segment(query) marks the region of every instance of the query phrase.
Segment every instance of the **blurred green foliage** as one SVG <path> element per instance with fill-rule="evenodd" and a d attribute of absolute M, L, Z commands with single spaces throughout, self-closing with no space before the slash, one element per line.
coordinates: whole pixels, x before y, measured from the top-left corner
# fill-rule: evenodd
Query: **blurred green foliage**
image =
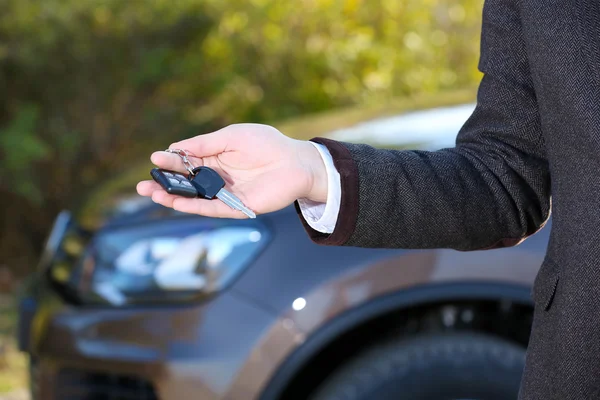
<path fill-rule="evenodd" d="M 477 70 L 482 0 L 161 0 L 133 1 L 111 0 L 0 0 L 0 253 L 5 264 L 24 273 L 29 271 L 57 210 L 78 207 L 88 191 L 146 156 L 153 150 L 167 147 L 171 142 L 232 123 L 246 121 L 270 123 L 300 115 L 356 105 L 368 107 L 402 97 L 436 93 L 475 85 L 481 77 Z"/>
<path fill-rule="evenodd" d="M 0 399 L 4 398 L 1 394 L 24 388 L 27 384 L 27 357 L 17 349 L 16 336 L 17 314 L 15 300 L 13 296 L 4 295 L 0 294 Z"/>

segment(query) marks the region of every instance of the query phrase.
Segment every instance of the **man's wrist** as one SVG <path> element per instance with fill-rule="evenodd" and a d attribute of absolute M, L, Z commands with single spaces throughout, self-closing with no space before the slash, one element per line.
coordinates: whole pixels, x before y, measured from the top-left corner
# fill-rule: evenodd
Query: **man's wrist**
<path fill-rule="evenodd" d="M 325 145 L 310 141 L 310 142 L 318 152 L 325 167 L 327 178 L 327 194 L 326 202 L 320 202 L 312 201 L 306 198 L 298 198 L 298 206 L 304 220 L 312 229 L 321 233 L 332 234 L 335 229 L 339 215 L 341 202 L 341 177 L 334 164 L 333 159 L 329 150 Z"/>
<path fill-rule="evenodd" d="M 303 197 L 311 201 L 319 203 L 324 203 L 327 201 L 328 187 L 328 178 L 326 168 L 320 153 L 313 144 L 307 141 L 301 141 L 300 146 L 300 158 L 304 168 L 308 176 L 309 187 L 307 189 L 307 193 Z"/>

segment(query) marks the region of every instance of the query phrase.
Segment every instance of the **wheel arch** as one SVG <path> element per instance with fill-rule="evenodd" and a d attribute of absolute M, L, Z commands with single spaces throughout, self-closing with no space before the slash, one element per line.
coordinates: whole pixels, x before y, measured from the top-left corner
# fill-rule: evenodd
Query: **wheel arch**
<path fill-rule="evenodd" d="M 366 303 L 347 311 L 336 317 L 309 335 L 305 342 L 283 361 L 260 395 L 259 400 L 279 400 L 281 396 L 304 368 L 317 358 L 320 353 L 335 343 L 337 339 L 349 332 L 376 319 L 395 312 L 404 311 L 438 303 L 462 301 L 504 301 L 516 303 L 533 308 L 530 286 L 512 283 L 472 281 L 468 282 L 436 283 L 414 287 L 380 296 Z"/>

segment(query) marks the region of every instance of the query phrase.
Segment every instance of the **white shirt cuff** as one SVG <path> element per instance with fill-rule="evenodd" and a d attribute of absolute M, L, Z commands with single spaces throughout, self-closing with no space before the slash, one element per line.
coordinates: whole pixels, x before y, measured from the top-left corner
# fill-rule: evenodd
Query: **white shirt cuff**
<path fill-rule="evenodd" d="M 328 190 L 326 203 L 320 203 L 305 199 L 297 199 L 303 216 L 310 227 L 317 231 L 324 233 L 332 233 L 337 222 L 340 209 L 341 195 L 341 180 L 340 175 L 334 165 L 332 157 L 326 146 L 313 142 L 309 142 L 316 147 L 320 154 L 325 165 L 328 181 Z"/>

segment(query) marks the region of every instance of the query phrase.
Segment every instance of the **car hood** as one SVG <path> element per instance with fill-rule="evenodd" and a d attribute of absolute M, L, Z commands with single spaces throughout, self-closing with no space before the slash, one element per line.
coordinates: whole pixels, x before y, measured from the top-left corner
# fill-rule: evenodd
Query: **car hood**
<path fill-rule="evenodd" d="M 331 139 L 355 143 L 367 143 L 375 146 L 390 147 L 410 147 L 431 150 L 449 147 L 454 147 L 457 134 L 475 109 L 475 104 L 465 104 L 457 106 L 436 108 L 423 111 L 418 111 L 390 117 L 377 119 L 358 124 L 351 127 L 333 131 L 327 136 Z"/>

